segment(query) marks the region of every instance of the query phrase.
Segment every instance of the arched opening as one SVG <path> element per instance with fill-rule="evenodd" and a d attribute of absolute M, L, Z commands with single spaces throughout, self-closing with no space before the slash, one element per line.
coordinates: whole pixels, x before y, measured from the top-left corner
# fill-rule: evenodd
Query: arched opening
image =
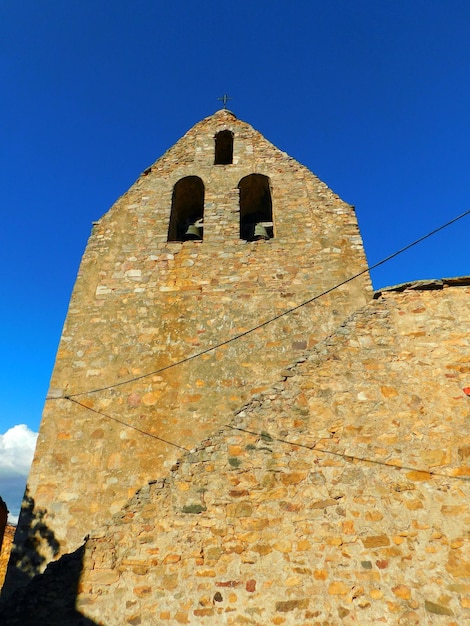
<path fill-rule="evenodd" d="M 229 130 L 225 130 L 217 133 L 215 137 L 215 157 L 214 164 L 221 164 L 225 165 L 233 163 L 233 133 Z"/>
<path fill-rule="evenodd" d="M 252 174 L 243 178 L 239 183 L 240 197 L 240 238 L 249 241 L 253 241 L 261 239 L 269 239 L 273 237 L 272 201 L 271 197 L 270 182 L 268 177 L 260 174 Z"/>
<path fill-rule="evenodd" d="M 204 185 L 202 180 L 196 176 L 188 176 L 178 181 L 174 186 L 172 198 L 172 203 L 168 236 L 168 241 L 202 240 L 203 236 L 204 194 Z"/>

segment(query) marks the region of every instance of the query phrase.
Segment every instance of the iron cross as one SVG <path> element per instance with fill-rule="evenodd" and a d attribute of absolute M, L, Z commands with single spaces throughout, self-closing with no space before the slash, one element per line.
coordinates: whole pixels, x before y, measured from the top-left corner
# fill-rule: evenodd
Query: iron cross
<path fill-rule="evenodd" d="M 227 107 L 227 103 L 230 99 L 231 100 L 233 99 L 226 94 L 225 93 L 222 97 L 216 98 L 219 100 L 223 102 L 223 108 L 226 109 Z"/>

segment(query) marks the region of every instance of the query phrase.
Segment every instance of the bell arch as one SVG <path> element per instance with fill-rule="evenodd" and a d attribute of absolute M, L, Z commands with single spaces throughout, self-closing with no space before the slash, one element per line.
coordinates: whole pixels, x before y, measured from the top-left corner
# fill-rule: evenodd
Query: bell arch
<path fill-rule="evenodd" d="M 269 239 L 273 237 L 273 223 L 272 204 L 270 180 L 267 176 L 260 174 L 250 174 L 240 180 L 238 187 L 239 188 L 240 224 L 240 238 L 250 241 L 261 239 Z"/>
<path fill-rule="evenodd" d="M 202 240 L 203 236 L 204 199 L 205 191 L 204 184 L 201 178 L 197 176 L 188 176 L 181 179 L 175 184 L 173 189 L 171 210 L 168 234 L 168 241 Z"/>
<path fill-rule="evenodd" d="M 233 132 L 229 130 L 224 130 L 219 132 L 215 136 L 215 155 L 214 164 L 221 164 L 225 165 L 233 163 Z"/>

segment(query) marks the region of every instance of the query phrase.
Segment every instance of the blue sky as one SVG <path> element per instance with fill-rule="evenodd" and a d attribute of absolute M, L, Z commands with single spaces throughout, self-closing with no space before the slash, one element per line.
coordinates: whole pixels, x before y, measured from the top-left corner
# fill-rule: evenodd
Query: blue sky
<path fill-rule="evenodd" d="M 310 168 L 345 200 L 355 205 L 369 262 L 374 263 L 441 224 L 470 208 L 469 158 L 470 154 L 470 3 L 466 0 L 245 0 L 235 2 L 174 0 L 85 0 L 66 2 L 59 0 L 0 2 L 0 131 L 0 181 L 2 216 L 0 255 L 2 271 L 1 309 L 0 434 L 21 423 L 36 432 L 70 295 L 91 226 L 135 180 L 141 172 L 198 121 L 220 107 L 217 97 L 226 92 L 232 97 L 230 108 L 282 149 Z M 470 274 L 467 247 L 469 217 L 372 273 L 375 288 L 409 280 Z"/>

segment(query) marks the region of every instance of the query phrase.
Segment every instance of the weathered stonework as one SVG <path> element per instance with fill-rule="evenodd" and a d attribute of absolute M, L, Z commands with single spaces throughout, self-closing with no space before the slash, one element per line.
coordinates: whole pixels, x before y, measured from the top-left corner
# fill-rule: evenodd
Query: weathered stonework
<path fill-rule="evenodd" d="M 86 541 L 83 551 L 71 561 L 65 556 L 34 581 L 37 588 L 11 605 L 7 626 L 36 624 L 28 617 L 40 610 L 50 626 L 66 623 L 75 625 L 228 624 L 278 625 L 429 624 L 460 626 L 470 620 L 470 422 L 469 375 L 470 279 L 435 283 L 435 289 L 386 291 L 287 368 L 276 383 L 233 415 L 227 414 L 225 426 L 183 457 L 165 478 L 149 482 L 112 519 Z M 70 574 L 78 568 L 82 571 L 73 600 L 58 614 L 64 595 L 57 590 L 58 581 L 64 579 L 70 588 Z M 48 607 L 40 599 L 49 597 Z"/>
<path fill-rule="evenodd" d="M 2 588 L 4 581 L 13 540 L 15 530 L 14 526 L 10 524 L 6 524 L 4 531 L 2 543 L 0 551 L 0 589 Z"/>
<path fill-rule="evenodd" d="M 16 584 L 14 573 L 27 575 L 32 556 L 40 572 L 53 555 L 57 560 L 0 606 L 0 621 L 8 626 L 58 625 L 88 626 L 208 624 L 299 625 L 433 624 L 459 626 L 470 621 L 470 278 L 408 283 L 372 294 L 367 273 L 325 296 L 221 348 L 162 372 L 158 370 L 237 335 L 365 270 L 365 261 L 353 211 L 311 174 L 230 113 L 223 110 L 197 125 L 143 175 L 96 226 L 83 260 L 60 345 L 18 534 L 18 568 L 11 567 L 11 590 Z M 270 177 L 274 238 L 248 243 L 240 239 L 238 184 L 252 172 Z M 204 241 L 168 242 L 173 188 L 185 176 L 197 176 L 205 183 Z M 233 164 L 214 165 L 214 136 L 222 129 L 233 131 Z M 23 548 L 34 539 L 35 556 Z"/>
<path fill-rule="evenodd" d="M 88 541 L 77 608 L 97 623 L 109 625 L 126 623 L 203 624 L 463 624 L 470 619 L 470 400 L 462 391 L 470 382 L 470 286 L 428 291 L 383 292 L 381 298 L 352 316 L 331 338 L 319 344 L 270 389 L 250 403 L 223 428 L 182 459 L 166 480 L 147 485 L 110 523 Z"/>
<path fill-rule="evenodd" d="M 346 286 L 232 343 L 169 370 L 160 370 L 256 326 L 311 298 L 367 268 L 354 211 L 309 171 L 272 145 L 250 126 L 223 109 L 195 126 L 148 170 L 94 227 L 80 268 L 59 347 L 28 485 L 27 513 L 20 518 L 17 543 L 25 544 L 31 518 L 39 515 L 54 537 L 54 549 L 42 540 L 42 569 L 49 560 L 80 546 L 84 536 L 118 511 L 145 481 L 164 476 L 180 456 L 225 423 L 229 413 L 274 383 L 280 371 L 300 353 L 330 333 L 341 321 L 370 298 L 371 288 L 367 273 Z M 189 176 L 203 180 L 204 188 L 204 241 L 167 242 L 173 195 L 176 183 Z M 240 181 L 252 174 L 268 177 L 272 203 L 273 239 L 248 242 L 240 239 Z M 214 137 L 220 130 L 233 132 L 233 164 L 214 165 Z M 113 386 L 96 394 L 88 390 Z"/>

